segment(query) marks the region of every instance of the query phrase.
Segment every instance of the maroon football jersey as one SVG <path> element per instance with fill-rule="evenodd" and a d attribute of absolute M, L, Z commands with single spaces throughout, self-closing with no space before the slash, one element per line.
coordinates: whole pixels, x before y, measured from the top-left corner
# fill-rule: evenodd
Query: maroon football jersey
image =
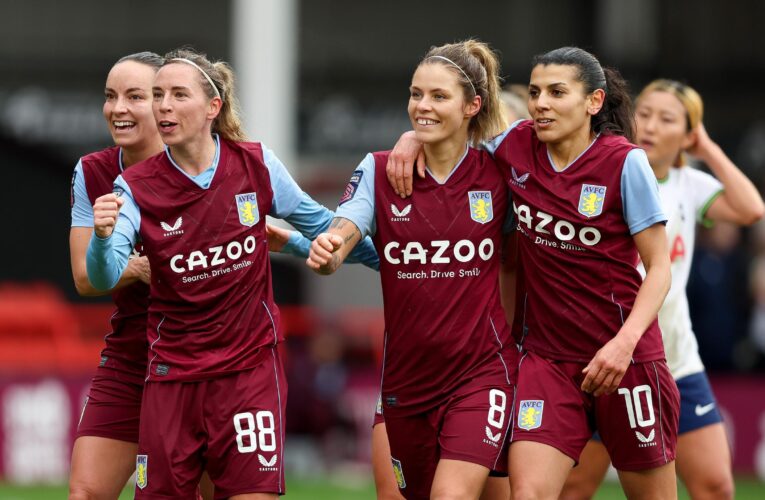
<path fill-rule="evenodd" d="M 524 294 L 518 297 L 514 331 L 525 348 L 551 359 L 588 362 L 603 345 L 615 336 L 631 311 L 642 280 L 637 270 L 638 253 L 624 216 L 621 192 L 621 176 L 627 154 L 636 147 L 620 136 L 601 136 L 572 164 L 562 171 L 555 171 L 549 161 L 546 145 L 537 139 L 531 121 L 516 126 L 502 142 L 495 155 L 497 161 L 511 171 L 510 183 L 519 234 L 519 254 L 523 269 L 521 281 Z M 634 351 L 633 358 L 636 362 L 651 361 L 665 358 L 658 322 L 654 320 L 642 337 Z"/>
<path fill-rule="evenodd" d="M 105 346 L 101 354 L 101 365 L 134 375 L 141 383 L 145 376 L 148 345 L 146 334 L 146 324 L 149 296 L 149 286 L 140 281 L 111 292 L 116 308 L 111 318 L 112 331 L 105 336 Z M 85 184 L 91 205 L 99 197 L 112 192 L 114 180 L 122 173 L 119 159 L 120 147 L 112 147 L 80 158 Z M 139 241 L 136 245 L 136 253 L 141 253 L 141 245 Z"/>
<path fill-rule="evenodd" d="M 485 152 L 472 149 L 443 185 L 431 177 L 415 180 L 412 196 L 404 200 L 397 196 L 386 179 L 385 168 L 388 152 L 375 153 L 375 214 L 376 232 L 373 239 L 379 255 L 386 330 L 382 391 L 382 401 L 386 412 L 393 411 L 399 414 L 420 412 L 438 405 L 460 385 L 469 379 L 474 369 L 509 345 L 502 354 L 506 356 L 517 354 L 501 307 L 498 283 L 503 224 L 508 210 L 508 190 L 502 174 L 491 157 Z M 499 383 L 507 383 L 504 373 Z"/>
<path fill-rule="evenodd" d="M 208 189 L 201 188 L 173 165 L 165 152 L 128 169 L 124 177 L 141 212 L 140 236 L 152 270 L 151 297 L 148 322 L 149 355 L 148 380 L 201 380 L 254 367 L 258 348 L 272 346 L 283 339 L 278 332 L 278 310 L 273 301 L 268 250 L 265 232 L 265 216 L 271 208 L 273 194 L 268 170 L 264 163 L 261 145 L 257 143 L 236 143 L 221 139 L 219 164 Z"/>

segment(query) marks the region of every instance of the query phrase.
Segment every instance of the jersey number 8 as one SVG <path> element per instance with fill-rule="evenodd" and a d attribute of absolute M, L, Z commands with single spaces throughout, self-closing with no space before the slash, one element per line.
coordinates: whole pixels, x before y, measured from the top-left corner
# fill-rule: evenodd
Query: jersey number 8
<path fill-rule="evenodd" d="M 254 417 L 252 413 L 246 412 L 236 414 L 233 419 L 234 426 L 237 432 L 236 439 L 239 453 L 248 453 L 255 452 L 259 446 L 261 451 L 266 452 L 272 452 L 276 450 L 276 439 L 273 412 L 264 410 L 256 413 Z"/>

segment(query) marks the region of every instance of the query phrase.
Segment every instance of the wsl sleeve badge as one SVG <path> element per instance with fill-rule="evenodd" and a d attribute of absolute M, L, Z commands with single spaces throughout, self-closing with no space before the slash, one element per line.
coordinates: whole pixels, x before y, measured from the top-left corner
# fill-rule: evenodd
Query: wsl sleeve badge
<path fill-rule="evenodd" d="M 485 224 L 493 220 L 493 213 L 492 196 L 490 191 L 468 191 L 471 219 L 481 224 Z"/>
<path fill-rule="evenodd" d="M 259 222 L 259 213 L 256 193 L 247 193 L 235 195 L 239 218 L 240 223 L 245 226 L 251 227 Z"/>
<path fill-rule="evenodd" d="M 360 182 L 363 175 L 363 171 L 357 168 L 353 173 L 348 183 L 342 196 L 339 201 L 339 205 L 341 205 L 353 198 L 356 192 Z"/>
<path fill-rule="evenodd" d="M 136 455 L 136 486 L 143 490 L 148 484 L 148 455 Z"/>

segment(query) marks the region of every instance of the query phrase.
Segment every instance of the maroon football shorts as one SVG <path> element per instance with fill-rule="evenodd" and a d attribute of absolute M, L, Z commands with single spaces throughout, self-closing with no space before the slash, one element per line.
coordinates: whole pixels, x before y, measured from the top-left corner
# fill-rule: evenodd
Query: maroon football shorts
<path fill-rule="evenodd" d="M 129 375 L 113 368 L 98 367 L 87 396 L 81 415 L 77 430 L 76 437 L 89 436 L 108 438 L 127 442 L 138 443 L 141 402 L 144 387 L 143 374 Z"/>
<path fill-rule="evenodd" d="M 429 411 L 412 415 L 397 415 L 395 411 L 386 411 L 384 421 L 386 425 L 395 475 L 402 493 L 408 499 L 428 499 L 437 465 L 440 459 L 458 460 L 478 464 L 500 473 L 507 472 L 507 449 L 513 411 L 514 389 L 511 383 L 496 384 L 498 374 L 506 381 L 507 373 L 496 357 L 485 366 L 490 370 L 481 370 L 482 375 L 471 379 L 457 390 L 441 405 Z"/>
<path fill-rule="evenodd" d="M 287 389 L 283 367 L 277 349 L 263 348 L 258 353 L 258 365 L 252 369 L 213 379 L 193 382 L 147 382 L 142 410 L 136 481 L 136 499 L 193 498 L 204 467 L 215 485 L 215 499 L 246 493 L 285 493 L 283 464 L 284 420 Z"/>
<path fill-rule="evenodd" d="M 658 467 L 674 460 L 679 416 L 679 393 L 664 360 L 630 364 L 617 391 L 612 394 L 595 397 L 580 390 L 584 376 L 581 372 L 587 363 L 553 361 L 526 351 L 520 360 L 516 401 L 517 412 L 511 440 L 540 442 L 556 448 L 577 462 L 582 450 L 594 431 L 598 431 L 616 469 L 627 471 L 645 470 Z"/>

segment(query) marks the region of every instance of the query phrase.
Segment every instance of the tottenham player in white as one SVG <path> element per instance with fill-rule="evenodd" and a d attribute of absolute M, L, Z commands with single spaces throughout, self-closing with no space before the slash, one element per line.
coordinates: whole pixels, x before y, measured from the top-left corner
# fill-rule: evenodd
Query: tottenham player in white
<path fill-rule="evenodd" d="M 667 230 L 672 270 L 672 286 L 659 313 L 659 319 L 668 365 L 680 391 L 681 407 L 676 463 L 678 473 L 693 499 L 726 499 L 734 496 L 730 451 L 720 414 L 707 378 L 692 328 L 686 291 L 694 247 L 697 222 L 708 226 L 716 221 L 748 225 L 760 219 L 765 212 L 765 205 L 756 188 L 708 135 L 702 122 L 703 103 L 698 93 L 689 86 L 670 80 L 655 80 L 643 89 L 636 102 L 637 143 L 645 150 L 658 181 L 664 211 L 668 218 Z M 563 499 L 591 498 L 605 475 L 609 462 L 605 446 L 593 439 L 584 450 L 578 467 L 574 468 L 561 495 Z M 686 152 L 706 163 L 714 175 L 710 175 L 688 166 L 685 157 Z M 719 332 L 721 336 L 733 332 Z"/>

